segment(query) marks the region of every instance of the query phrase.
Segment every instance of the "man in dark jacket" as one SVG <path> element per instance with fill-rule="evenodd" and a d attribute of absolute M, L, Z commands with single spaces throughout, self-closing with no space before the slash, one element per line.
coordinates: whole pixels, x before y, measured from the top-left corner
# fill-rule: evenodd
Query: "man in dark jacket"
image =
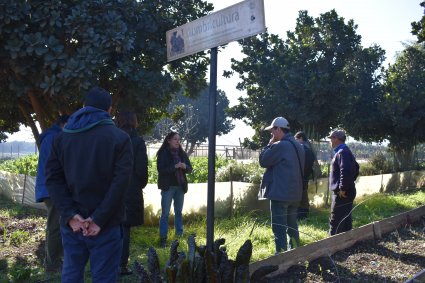
<path fill-rule="evenodd" d="M 45 272 L 60 272 L 62 268 L 62 259 L 63 253 L 62 242 L 60 234 L 59 218 L 59 212 L 55 206 L 53 205 L 45 185 L 45 166 L 53 144 L 54 137 L 61 132 L 69 117 L 68 115 L 61 115 L 57 122 L 41 134 L 39 138 L 40 144 L 40 149 L 37 168 L 35 187 L 35 194 L 36 202 L 44 202 L 47 209 L 46 234 L 45 245 Z"/>
<path fill-rule="evenodd" d="M 335 153 L 331 163 L 329 182 L 329 188 L 332 193 L 332 200 L 330 220 L 330 229 L 329 234 L 333 235 L 351 230 L 352 228 L 352 212 L 353 204 L 356 194 L 355 181 L 357 173 L 356 163 L 355 158 L 345 142 L 346 138 L 345 132 L 341 130 L 336 130 L 327 138 L 330 138 L 331 145 Z"/>
<path fill-rule="evenodd" d="M 314 178 L 313 166 L 317 161 L 316 157 L 312 149 L 308 139 L 305 133 L 299 130 L 294 136 L 297 141 L 302 145 L 305 152 L 304 178 L 303 183 L 303 189 L 302 198 L 300 202 L 300 205 L 298 209 L 298 220 L 304 219 L 308 217 L 310 204 L 309 203 L 308 190 L 308 186 L 310 177 Z"/>
<path fill-rule="evenodd" d="M 62 283 L 69 282 L 84 282 L 84 271 L 86 263 L 90 258 L 90 266 L 93 282 L 117 282 L 122 244 L 122 236 L 121 225 L 125 217 L 125 208 L 124 201 L 132 170 L 133 156 L 131 141 L 127 133 L 117 128 L 110 117 L 111 105 L 111 96 L 106 90 L 99 88 L 92 88 L 85 97 L 85 106 L 72 115 L 64 129 L 55 139 L 51 153 L 46 166 L 46 186 L 53 201 L 61 213 L 61 229 L 64 251 L 64 261 L 62 273 Z"/>

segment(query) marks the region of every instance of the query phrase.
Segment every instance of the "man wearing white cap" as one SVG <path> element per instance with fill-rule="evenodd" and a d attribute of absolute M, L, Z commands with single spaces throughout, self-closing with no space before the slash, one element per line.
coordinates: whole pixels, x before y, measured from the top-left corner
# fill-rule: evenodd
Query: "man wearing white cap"
<path fill-rule="evenodd" d="M 259 158 L 260 165 L 266 169 L 261 183 L 260 198 L 265 198 L 270 200 L 270 204 L 272 227 L 275 239 L 276 250 L 276 254 L 288 250 L 288 242 L 289 242 L 289 250 L 300 245 L 300 240 L 297 221 L 297 211 L 302 194 L 303 186 L 304 150 L 300 144 L 296 141 L 291 133 L 288 121 L 282 117 L 277 117 L 272 121 L 271 125 L 264 129 L 271 131 L 272 136 L 268 144 L 262 151 Z M 289 235 L 289 241 L 286 236 Z"/>

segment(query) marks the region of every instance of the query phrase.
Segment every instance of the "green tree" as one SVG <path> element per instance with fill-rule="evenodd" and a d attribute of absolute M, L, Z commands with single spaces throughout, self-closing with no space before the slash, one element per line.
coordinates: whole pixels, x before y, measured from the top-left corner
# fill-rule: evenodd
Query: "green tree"
<path fill-rule="evenodd" d="M 425 141 L 425 49 L 423 44 L 417 44 L 408 47 L 399 54 L 394 64 L 389 66 L 385 78 L 385 87 L 384 102 L 382 106 L 382 112 L 387 114 L 385 118 L 387 138 L 390 142 L 390 147 L 395 154 L 395 168 L 398 170 L 405 170 L 412 169 L 414 162 L 414 149 L 416 145 Z"/>
<path fill-rule="evenodd" d="M 162 140 L 167 133 L 171 128 L 177 131 L 180 135 L 185 144 L 185 149 L 189 155 L 193 152 L 194 147 L 199 144 L 206 141 L 209 135 L 209 87 L 202 90 L 197 98 L 191 98 L 183 95 L 182 92 L 178 93 L 175 99 L 170 103 L 168 116 L 155 126 L 153 138 L 157 140 Z M 229 107 L 229 101 L 224 91 L 217 90 L 216 117 L 216 135 L 221 135 L 229 133 L 234 127 L 231 120 L 226 113 Z"/>
<path fill-rule="evenodd" d="M 417 36 L 418 40 L 418 42 L 424 42 L 425 40 L 425 16 L 423 16 L 421 20 L 416 22 L 413 22 L 411 23 L 412 27 L 412 34 Z M 425 13 L 425 1 L 424 1 L 420 3 L 420 6 L 424 8 L 424 15 Z"/>
<path fill-rule="evenodd" d="M 356 33 L 357 27 L 351 19 L 346 24 L 344 18 L 338 16 L 334 9 L 315 18 L 309 16 L 307 11 L 300 11 L 297 20 L 295 31 L 287 33 L 288 37 L 285 42 L 275 35 L 264 34 L 260 37 L 242 41 L 240 43 L 246 56 L 242 61 L 232 61 L 232 70 L 238 73 L 242 81 L 237 87 L 242 90 L 246 90 L 248 96 L 239 99 L 240 104 L 230 109 L 233 117 L 241 119 L 250 124 L 256 131 L 254 138 L 255 142 L 265 141 L 269 135 L 260 130 L 276 116 L 283 116 L 289 120 L 292 130 L 303 129 L 311 138 L 318 139 L 327 135 L 332 128 L 342 125 L 346 114 L 350 109 L 355 96 L 362 96 L 361 90 L 353 86 L 352 80 L 354 76 L 349 72 L 357 69 L 357 79 L 363 80 L 357 83 L 362 86 L 364 90 L 367 86 L 371 87 L 371 82 L 377 78 L 367 77 L 373 75 L 382 60 L 383 52 L 378 46 L 365 51 L 361 45 L 361 36 Z M 367 65 L 368 60 L 374 61 Z"/>
<path fill-rule="evenodd" d="M 19 123 L 30 126 L 37 141 L 39 135 L 35 121 L 44 129 L 49 126 L 59 114 L 66 113 L 70 114 L 81 106 L 82 96 L 91 86 L 99 85 L 113 93 L 113 109 L 131 106 L 142 117 L 141 124 L 142 130 L 148 130 L 164 112 L 176 89 L 180 89 L 182 84 L 195 93 L 206 86 L 205 76 L 209 61 L 202 52 L 166 65 L 166 52 L 165 31 L 205 15 L 213 9 L 212 5 L 200 0 L 177 1 L 173 0 L 153 1 L 126 0 L 122 1 L 104 0 L 82 1 L 24 1 L 4 0 L 0 5 L 0 98 L 2 102 L 0 118 L 0 134 L 17 131 Z"/>
<path fill-rule="evenodd" d="M 350 100 L 350 109 L 343 114 L 342 127 L 348 131 L 353 138 L 367 142 L 382 142 L 387 136 L 388 123 L 386 120 L 386 115 L 382 108 L 383 100 L 384 102 L 382 83 L 384 71 L 383 64 L 385 57 L 385 51 L 378 46 L 372 46 L 372 47 L 359 50 L 354 54 L 354 60 L 346 66 L 347 86 L 351 95 Z"/>

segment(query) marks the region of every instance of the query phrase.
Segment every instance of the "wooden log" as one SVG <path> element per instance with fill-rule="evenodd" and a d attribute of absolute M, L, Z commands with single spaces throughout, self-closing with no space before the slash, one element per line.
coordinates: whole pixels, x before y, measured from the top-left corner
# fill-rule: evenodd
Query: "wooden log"
<path fill-rule="evenodd" d="M 251 274 L 260 267 L 270 265 L 276 265 L 280 268 L 277 271 L 270 274 L 271 276 L 285 272 L 293 265 L 303 265 L 307 262 L 309 262 L 321 257 L 330 256 L 337 252 L 350 247 L 357 242 L 362 241 L 381 238 L 383 234 L 393 231 L 403 226 L 408 225 L 418 220 L 425 215 L 425 206 L 422 206 L 415 209 L 394 216 L 359 227 L 347 232 L 335 235 L 301 247 L 276 255 L 270 257 L 250 264 L 250 272 Z"/>

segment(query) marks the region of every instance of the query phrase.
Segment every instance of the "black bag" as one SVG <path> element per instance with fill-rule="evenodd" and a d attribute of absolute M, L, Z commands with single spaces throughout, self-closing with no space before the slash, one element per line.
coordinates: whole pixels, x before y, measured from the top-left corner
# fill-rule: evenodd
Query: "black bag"
<path fill-rule="evenodd" d="M 360 167 L 357 161 L 354 159 L 354 165 L 355 169 L 354 174 L 354 180 L 356 180 L 359 175 L 359 169 Z"/>

